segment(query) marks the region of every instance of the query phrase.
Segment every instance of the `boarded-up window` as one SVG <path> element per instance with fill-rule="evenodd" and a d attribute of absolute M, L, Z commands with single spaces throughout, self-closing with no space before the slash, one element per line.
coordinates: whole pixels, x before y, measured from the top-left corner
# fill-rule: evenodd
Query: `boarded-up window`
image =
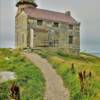
<path fill-rule="evenodd" d="M 37 25 L 42 25 L 43 24 L 43 20 L 37 20 Z"/>
<path fill-rule="evenodd" d="M 73 36 L 69 36 L 69 44 L 73 44 Z"/>
<path fill-rule="evenodd" d="M 59 33 L 54 30 L 50 30 L 50 32 L 48 34 L 48 43 L 50 44 L 47 44 L 51 47 L 57 47 L 59 44 Z"/>

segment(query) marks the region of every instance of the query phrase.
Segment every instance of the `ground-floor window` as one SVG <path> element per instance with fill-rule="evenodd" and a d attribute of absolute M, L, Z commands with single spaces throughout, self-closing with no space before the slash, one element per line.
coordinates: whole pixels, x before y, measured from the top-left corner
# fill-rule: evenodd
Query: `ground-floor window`
<path fill-rule="evenodd" d="M 59 34 L 57 32 L 53 31 L 52 30 L 49 34 L 48 32 L 48 46 L 53 47 L 54 47 L 58 46 L 59 42 Z"/>
<path fill-rule="evenodd" d="M 73 36 L 69 36 L 69 44 L 73 44 Z"/>

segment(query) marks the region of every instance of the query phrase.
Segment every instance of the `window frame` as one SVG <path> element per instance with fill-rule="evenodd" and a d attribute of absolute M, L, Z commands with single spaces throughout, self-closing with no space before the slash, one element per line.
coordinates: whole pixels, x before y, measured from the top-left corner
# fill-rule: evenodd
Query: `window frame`
<path fill-rule="evenodd" d="M 74 36 L 73 35 L 69 35 L 69 44 L 73 44 L 73 40 Z"/>
<path fill-rule="evenodd" d="M 58 28 L 59 27 L 59 23 L 58 22 L 54 22 L 53 24 L 53 28 L 54 27 Z"/>
<path fill-rule="evenodd" d="M 37 25 L 42 26 L 43 24 L 43 20 L 37 20 Z"/>
<path fill-rule="evenodd" d="M 69 24 L 68 26 L 70 30 L 73 30 L 74 29 L 74 25 L 73 24 Z"/>

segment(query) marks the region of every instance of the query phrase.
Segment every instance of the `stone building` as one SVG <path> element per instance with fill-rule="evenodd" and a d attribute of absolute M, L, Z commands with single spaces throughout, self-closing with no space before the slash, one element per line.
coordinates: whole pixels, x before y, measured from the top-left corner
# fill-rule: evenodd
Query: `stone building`
<path fill-rule="evenodd" d="M 33 48 L 48 49 L 46 48 L 53 50 L 62 50 L 66 52 L 67 53 L 69 53 L 77 55 L 80 53 L 80 23 L 75 20 L 71 15 L 70 11 L 68 11 L 64 13 L 57 12 L 53 11 L 46 10 L 38 8 L 36 3 L 35 3 L 31 0 L 20 0 L 16 5 L 18 8 L 16 16 L 16 48 L 26 48 L 28 47 Z"/>

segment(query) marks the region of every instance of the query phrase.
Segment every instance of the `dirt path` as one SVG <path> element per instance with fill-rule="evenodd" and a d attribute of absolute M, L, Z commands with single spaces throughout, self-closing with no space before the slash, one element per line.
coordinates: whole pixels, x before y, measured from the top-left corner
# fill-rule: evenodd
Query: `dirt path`
<path fill-rule="evenodd" d="M 33 54 L 29 53 L 30 54 L 26 53 L 25 56 L 39 68 L 42 72 L 46 81 L 46 90 L 44 100 L 69 100 L 69 95 L 68 90 L 64 88 L 62 79 L 57 75 L 55 71 L 52 67 L 48 62 L 46 59 L 42 58 L 38 55 L 34 53 L 35 54 L 31 53 Z"/>

